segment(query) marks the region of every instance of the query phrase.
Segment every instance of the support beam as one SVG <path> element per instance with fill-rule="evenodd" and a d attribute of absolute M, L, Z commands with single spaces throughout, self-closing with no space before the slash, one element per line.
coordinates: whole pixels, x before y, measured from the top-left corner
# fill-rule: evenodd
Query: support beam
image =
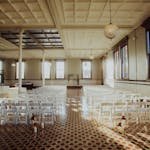
<path fill-rule="evenodd" d="M 59 32 L 60 36 L 61 37 L 64 48 L 65 50 L 67 47 L 65 41 L 65 39 L 61 25 L 61 21 L 59 21 L 63 18 L 65 19 L 62 20 L 66 19 L 64 18 L 64 13 L 62 16 L 62 17 L 60 17 L 57 11 L 57 9 L 56 5 L 57 5 L 55 1 L 54 2 L 52 1 L 46 0 L 49 10 L 50 16 L 51 16 L 54 23 L 56 27 Z M 60 1 L 60 5 L 62 5 L 62 1 Z M 61 11 L 63 12 L 63 10 Z"/>
<path fill-rule="evenodd" d="M 86 29 L 90 30 L 94 30 L 93 31 L 98 29 L 103 31 L 105 27 L 105 25 L 75 25 L 71 24 L 69 25 L 63 25 L 60 27 L 64 30 L 71 30 L 69 31 L 76 30 L 88 30 Z M 132 30 L 134 27 L 130 25 L 118 25 L 119 28 L 123 30 Z"/>
<path fill-rule="evenodd" d="M 25 24 L 16 24 L 13 23 L 9 24 L 0 24 L 0 29 L 3 30 L 8 30 L 8 27 L 11 31 L 13 29 L 14 30 L 18 30 L 16 29 L 22 28 L 26 30 L 42 29 L 56 29 L 56 26 L 55 25 L 43 24 L 37 25 L 39 24 L 35 24 L 29 25 L 31 24 L 27 25 L 29 24 L 25 25 L 27 24 L 23 25 Z"/>
<path fill-rule="evenodd" d="M 17 92 L 21 93 L 22 83 L 22 46 L 23 34 L 24 30 L 21 30 L 19 36 L 19 90 L 18 88 L 19 91 Z"/>
<path fill-rule="evenodd" d="M 37 42 L 37 46 L 38 44 L 40 48 L 44 51 L 44 47 L 43 46 L 39 41 L 39 40 L 34 37 L 30 32 L 26 32 L 27 35 L 34 41 L 35 41 L 36 44 Z"/>
<path fill-rule="evenodd" d="M 42 60 L 42 85 L 44 88 L 45 84 L 45 69 L 44 65 L 45 59 L 45 51 L 43 49 Z"/>

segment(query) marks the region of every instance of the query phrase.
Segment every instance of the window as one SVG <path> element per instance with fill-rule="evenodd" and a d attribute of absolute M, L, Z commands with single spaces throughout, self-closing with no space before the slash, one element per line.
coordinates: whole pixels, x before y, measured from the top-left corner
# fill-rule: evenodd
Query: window
<path fill-rule="evenodd" d="M 44 70 L 44 78 L 46 79 L 50 79 L 51 69 L 51 62 L 47 61 L 45 61 L 44 64 L 42 62 L 42 67 L 45 67 L 43 68 Z"/>
<path fill-rule="evenodd" d="M 150 53 L 150 31 L 147 31 L 147 39 L 146 37 L 147 41 L 147 51 L 149 55 Z"/>
<path fill-rule="evenodd" d="M 114 52 L 114 64 L 115 66 L 114 65 L 115 71 L 115 79 L 128 79 L 128 49 L 127 42 L 127 38 L 126 38 L 122 41 L 115 47 Z"/>
<path fill-rule="evenodd" d="M 115 66 L 115 79 L 121 79 L 121 69 L 120 56 L 120 51 L 118 50 L 117 49 L 114 53 L 114 58 L 115 64 L 114 62 Z"/>
<path fill-rule="evenodd" d="M 19 79 L 19 62 L 17 62 L 16 65 L 16 79 Z M 25 69 L 25 64 L 26 63 L 22 62 L 22 76 L 21 74 L 22 79 L 24 79 Z"/>
<path fill-rule="evenodd" d="M 58 60 L 60 61 L 56 61 L 56 79 L 64 79 L 64 61 L 62 60 Z"/>
<path fill-rule="evenodd" d="M 3 61 L 0 60 L 0 83 L 4 83 L 4 78 L 3 65 Z"/>
<path fill-rule="evenodd" d="M 82 61 L 82 75 L 83 79 L 91 79 L 91 72 L 92 74 L 91 69 L 91 61 L 89 60 L 84 60 L 86 61 Z"/>
<path fill-rule="evenodd" d="M 150 31 L 147 31 L 146 36 L 146 40 L 147 50 L 148 60 L 149 68 L 148 66 L 149 70 L 148 73 L 149 71 L 149 75 L 148 78 L 150 78 Z"/>
<path fill-rule="evenodd" d="M 148 65 L 148 77 L 150 80 L 150 17 L 149 17 L 142 23 L 142 27 L 144 27 L 146 32 L 146 45 L 147 51 Z"/>
<path fill-rule="evenodd" d="M 122 70 L 121 69 L 122 74 L 122 76 L 121 74 L 122 79 L 128 79 L 128 56 L 127 45 L 124 46 L 120 48 L 121 54 L 121 68 Z"/>

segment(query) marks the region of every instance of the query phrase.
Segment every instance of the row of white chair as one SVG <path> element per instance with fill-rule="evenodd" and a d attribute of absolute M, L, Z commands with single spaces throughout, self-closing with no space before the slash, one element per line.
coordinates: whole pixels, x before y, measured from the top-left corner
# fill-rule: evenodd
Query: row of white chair
<path fill-rule="evenodd" d="M 66 114 L 64 113 L 65 109 L 65 105 L 61 103 L 48 102 L 44 102 L 30 101 L 28 103 L 23 101 L 21 103 L 21 101 L 17 103 L 13 102 L 4 102 L 0 103 L 0 119 L 2 124 L 7 123 L 12 123 L 16 124 L 21 123 L 27 123 L 25 124 L 31 123 L 31 120 L 32 116 L 36 116 L 35 119 L 42 120 L 45 122 L 46 122 L 46 118 L 47 120 L 49 116 L 49 119 L 51 118 L 51 121 L 54 122 L 54 117 L 58 116 L 56 115 Z M 47 118 L 45 117 L 47 116 Z"/>
<path fill-rule="evenodd" d="M 19 97 L 13 98 L 4 98 L 0 99 L 0 116 L 1 124 L 10 123 L 16 124 L 20 123 L 24 123 L 28 124 L 33 122 L 32 121 L 36 122 L 53 123 L 54 123 L 56 116 L 60 115 L 64 115 L 66 110 L 65 106 L 66 98 L 66 91 L 64 87 L 59 87 L 61 88 L 55 87 L 56 88 L 48 87 L 41 87 L 28 92 L 29 93 L 24 93 L 17 96 Z"/>
<path fill-rule="evenodd" d="M 87 101 L 88 110 L 90 115 L 92 119 L 95 119 L 101 123 L 110 127 L 114 127 L 119 124 L 122 120 L 126 120 L 126 123 L 135 122 L 139 123 L 148 122 L 150 121 L 150 97 L 142 96 L 138 93 L 133 93 L 129 91 L 113 89 L 101 86 L 97 86 L 96 88 L 88 86 L 84 88 L 85 94 L 84 92 L 85 98 L 83 99 Z"/>

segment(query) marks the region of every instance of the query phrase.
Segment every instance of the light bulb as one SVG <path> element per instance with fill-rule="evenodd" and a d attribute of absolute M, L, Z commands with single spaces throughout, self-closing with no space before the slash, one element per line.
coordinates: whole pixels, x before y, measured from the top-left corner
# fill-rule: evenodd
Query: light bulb
<path fill-rule="evenodd" d="M 118 30 L 118 27 L 116 25 L 109 23 L 111 24 L 106 25 L 104 29 L 104 33 L 107 38 L 111 39 L 115 38 L 117 30 Z"/>
<path fill-rule="evenodd" d="M 12 63 L 11 66 L 14 67 L 17 65 L 14 63 Z"/>

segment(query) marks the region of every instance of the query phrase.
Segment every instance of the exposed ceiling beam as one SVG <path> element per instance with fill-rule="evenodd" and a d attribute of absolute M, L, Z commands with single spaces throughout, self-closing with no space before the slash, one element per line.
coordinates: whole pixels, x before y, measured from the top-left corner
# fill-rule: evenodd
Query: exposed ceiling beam
<path fill-rule="evenodd" d="M 7 51 L 10 47 L 11 49 L 12 50 L 18 50 L 19 48 L 19 47 L 12 43 L 2 37 L 0 37 L 0 49 L 4 51 L 4 49 L 5 47 Z"/>
<path fill-rule="evenodd" d="M 11 40 L 18 40 L 18 38 L 14 37 L 9 37 L 6 39 Z M 49 39 L 56 39 L 56 40 L 61 38 L 57 37 L 49 37 Z M 45 39 L 45 37 L 36 37 L 36 39 Z M 25 37 L 23 38 L 25 39 L 29 39 L 31 38 Z M 35 34 L 35 33 L 34 32 L 34 34 Z M 45 34 L 46 34 L 46 33 L 45 32 Z"/>
<path fill-rule="evenodd" d="M 49 43 L 52 45 L 52 44 L 48 36 L 47 37 L 47 33 L 46 35 L 42 29 L 42 32 L 46 37 L 47 38 Z"/>
<path fill-rule="evenodd" d="M 131 4 L 129 3 L 136 3 L 134 2 L 138 3 L 141 3 L 141 0 L 137 1 L 133 0 L 126 0 L 126 4 L 127 3 Z M 95 0 L 95 3 L 102 3 L 106 2 L 106 0 Z M 77 2 L 79 3 L 88 2 L 90 1 L 88 0 L 78 0 Z M 122 0 L 114 0 L 110 3 L 118 3 Z M 143 3 L 149 3 L 149 0 L 142 0 Z M 64 0 L 67 2 L 67 1 L 69 2 L 67 3 L 72 2 L 72 0 Z M 107 0 L 107 1 L 108 1 L 109 0 Z"/>
<path fill-rule="evenodd" d="M 31 39 L 37 43 L 42 50 L 46 50 L 45 49 L 41 43 L 40 43 L 38 39 L 37 39 L 28 31 L 26 31 L 26 33 Z"/>
<path fill-rule="evenodd" d="M 7 29 L 12 30 L 12 29 L 15 30 L 13 29 L 17 30 L 19 29 L 30 30 L 35 29 L 33 30 L 38 29 L 56 29 L 56 26 L 46 25 L 29 25 L 31 26 L 27 25 L 10 25 L 12 24 L 8 25 L 4 25 L 0 24 L 0 30 L 9 30 Z M 60 28 L 63 29 L 104 29 L 105 25 L 61 25 Z M 124 29 L 130 29 L 134 28 L 133 26 L 129 25 L 118 25 L 119 28 Z"/>
<path fill-rule="evenodd" d="M 90 50 L 99 51 L 105 51 L 109 49 L 106 48 L 102 48 L 98 49 L 90 48 L 86 49 L 80 48 L 73 49 L 75 48 L 68 48 L 65 50 L 74 51 L 90 51 L 88 50 L 92 51 Z"/>
<path fill-rule="evenodd" d="M 21 25 L 17 24 L 18 25 L 14 24 L 6 24 L 8 25 L 4 24 L 0 24 L 0 30 L 6 30 L 10 29 L 8 30 L 14 29 L 12 30 L 16 29 L 14 30 L 22 29 L 26 30 L 39 29 L 56 29 L 56 26 L 54 25 L 47 25 L 43 24 L 42 26 L 42 24 L 38 25 L 37 24 L 31 25 L 27 25 L 19 24 Z"/>
<path fill-rule="evenodd" d="M 61 37 L 64 48 L 66 48 L 64 35 L 61 27 L 60 19 L 61 19 L 58 14 L 56 5 L 55 1 L 52 1 L 48 0 L 46 1 L 49 7 L 49 10 L 50 14 L 52 17 L 57 29 L 58 29 L 59 33 L 60 33 L 60 37 Z"/>
<path fill-rule="evenodd" d="M 63 51 L 65 49 L 61 48 L 56 48 L 58 49 L 52 48 L 50 49 L 44 48 L 45 51 L 50 51 L 48 50 L 53 51 Z M 30 49 L 32 48 L 28 49 L 23 48 L 23 51 L 41 51 L 41 49 Z M 1 52 L 6 50 L 6 51 L 10 52 L 8 51 L 19 51 L 16 49 L 9 49 L 5 50 L 7 49 L 4 50 L 0 49 Z"/>
<path fill-rule="evenodd" d="M 62 25 L 61 28 L 64 29 L 69 29 L 67 30 L 72 29 L 97 29 L 95 30 L 99 29 L 102 29 L 103 30 L 105 26 L 106 25 Z M 124 29 L 133 29 L 133 26 L 127 25 L 118 25 L 119 28 Z"/>
<path fill-rule="evenodd" d="M 12 34 L 9 30 L 8 33 L 9 34 L 13 36 L 17 39 L 19 40 L 19 38 L 16 34 Z M 18 46 L 17 44 L 12 42 L 13 41 L 9 41 L 6 37 L 6 40 L 17 46 L 19 49 L 19 45 L 18 47 L 19 43 L 18 42 Z"/>

